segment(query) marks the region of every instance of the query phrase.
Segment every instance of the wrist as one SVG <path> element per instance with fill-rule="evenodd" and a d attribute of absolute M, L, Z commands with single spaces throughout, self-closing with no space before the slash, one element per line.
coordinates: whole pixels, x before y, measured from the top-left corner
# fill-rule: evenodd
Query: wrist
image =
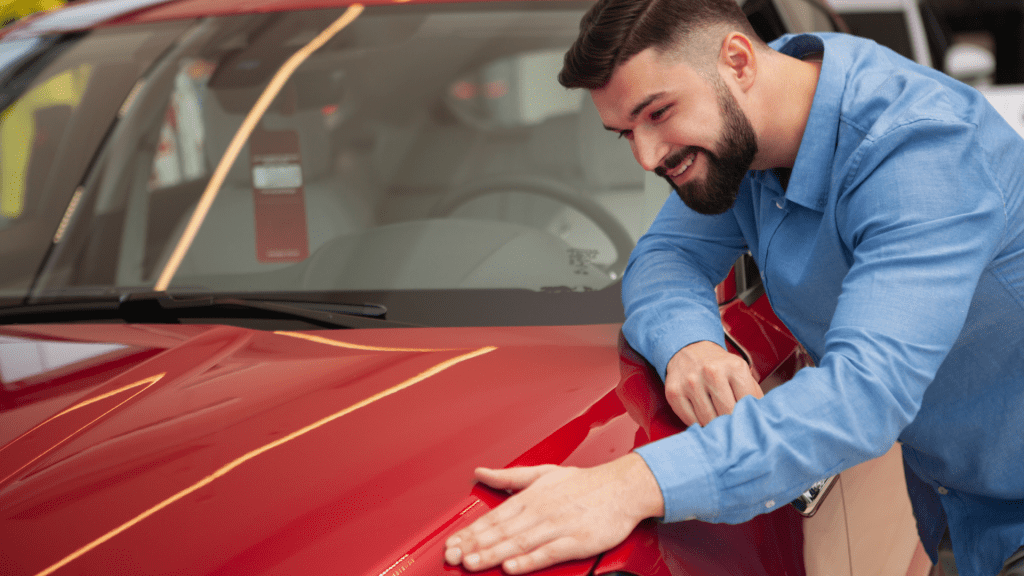
<path fill-rule="evenodd" d="M 660 518 L 664 516 L 664 501 L 660 486 L 649 467 L 641 456 L 634 451 L 619 459 L 625 470 L 626 485 L 628 492 L 628 499 L 633 502 L 639 521 L 651 517 Z"/>

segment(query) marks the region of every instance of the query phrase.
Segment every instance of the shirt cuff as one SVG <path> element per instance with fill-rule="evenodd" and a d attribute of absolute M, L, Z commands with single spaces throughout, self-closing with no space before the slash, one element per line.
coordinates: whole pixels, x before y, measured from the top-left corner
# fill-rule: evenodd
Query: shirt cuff
<path fill-rule="evenodd" d="M 709 341 L 717 343 L 725 349 L 724 332 L 720 317 L 717 313 L 713 314 L 703 309 L 696 309 L 673 315 L 670 319 L 661 319 L 659 326 L 642 325 L 634 319 L 627 318 L 623 331 L 631 345 L 643 354 L 658 372 L 664 382 L 666 376 L 667 366 L 672 357 L 685 346 L 701 341 Z M 631 337 L 637 335 L 640 340 L 636 345 Z"/>
<path fill-rule="evenodd" d="M 656 479 L 663 497 L 665 514 L 662 521 L 673 522 L 696 519 L 713 522 L 719 513 L 720 493 L 709 462 L 703 448 L 695 441 L 694 436 L 684 431 L 633 450 L 642 457 Z"/>

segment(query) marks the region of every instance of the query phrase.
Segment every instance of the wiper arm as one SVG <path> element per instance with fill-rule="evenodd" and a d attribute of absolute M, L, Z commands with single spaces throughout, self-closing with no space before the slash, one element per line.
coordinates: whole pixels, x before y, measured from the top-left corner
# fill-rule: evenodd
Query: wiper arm
<path fill-rule="evenodd" d="M 166 311 L 181 310 L 197 311 L 206 308 L 221 311 L 235 307 L 247 310 L 259 310 L 308 321 L 325 327 L 344 328 L 368 328 L 410 326 L 414 325 L 384 320 L 387 309 L 381 304 L 357 304 L 305 303 L 265 300 L 258 300 L 229 297 L 206 297 L 183 300 L 175 300 L 168 298 L 163 306 Z"/>
<path fill-rule="evenodd" d="M 325 328 L 370 328 L 414 326 L 409 324 L 383 320 L 387 308 L 378 304 L 302 303 L 213 296 L 178 300 L 162 292 L 158 293 L 133 293 L 114 299 L 65 300 L 0 309 L 0 324 L 23 323 L 82 322 L 121 319 L 128 323 L 188 323 L 189 319 L 223 318 L 227 319 L 275 319 L 300 320 Z"/>

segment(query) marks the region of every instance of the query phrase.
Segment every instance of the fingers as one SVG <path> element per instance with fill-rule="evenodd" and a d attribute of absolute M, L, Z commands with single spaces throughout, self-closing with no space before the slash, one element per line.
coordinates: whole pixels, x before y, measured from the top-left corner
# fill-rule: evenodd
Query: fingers
<path fill-rule="evenodd" d="M 704 366 L 698 370 L 680 375 L 675 374 L 666 381 L 666 396 L 670 405 L 683 422 L 689 426 L 697 423 L 703 427 L 717 416 L 731 413 L 738 399 L 734 393 L 729 372 L 719 366 Z"/>
<path fill-rule="evenodd" d="M 666 396 L 669 404 L 673 411 L 682 421 L 687 426 L 691 426 L 699 421 L 695 411 L 690 401 L 685 395 L 677 394 L 673 394 L 669 392 L 668 384 L 666 387 Z"/>
<path fill-rule="evenodd" d="M 534 525 L 530 522 L 519 521 L 501 527 L 493 525 L 484 532 L 474 535 L 454 536 L 447 541 L 445 559 L 450 564 L 461 564 L 471 571 L 485 570 L 500 565 L 508 574 L 517 574 L 536 570 L 569 559 L 570 547 L 565 546 L 569 541 L 555 533 L 551 525 L 545 524 Z"/>
<path fill-rule="evenodd" d="M 457 548 L 449 548 L 445 557 L 447 562 L 454 565 L 462 561 L 464 567 L 472 571 L 486 570 L 500 564 L 503 571 L 509 574 L 521 574 L 546 568 L 555 564 L 577 558 L 573 553 L 574 541 L 569 538 L 559 538 L 525 553 L 521 552 L 530 548 L 517 548 L 518 552 L 509 552 L 511 547 L 501 550 L 489 550 L 471 553 L 463 560 L 460 555 L 450 554 L 452 550 L 460 550 Z"/>
<path fill-rule="evenodd" d="M 471 571 L 483 570 L 496 566 L 504 561 L 520 556 L 544 543 L 544 532 L 529 515 L 523 515 L 524 507 L 520 498 L 513 496 L 496 508 L 476 520 L 473 524 L 450 537 L 446 542 L 445 561 L 453 565 L 461 564 Z M 473 472 L 478 480 L 496 489 L 523 490 L 546 473 L 557 467 L 549 465 L 530 467 L 521 467 L 499 470 L 479 467 Z M 531 561 L 523 559 L 527 564 Z"/>
<path fill-rule="evenodd" d="M 664 514 L 664 505 L 658 484 L 640 456 L 632 453 L 590 469 L 550 466 L 501 470 L 479 469 L 476 476 L 501 486 L 527 486 L 501 504 L 449 538 L 445 543 L 445 561 L 453 565 L 460 564 L 470 571 L 484 570 L 500 565 L 508 574 L 521 574 L 567 560 L 590 557 L 621 543 L 643 518 Z"/>
<path fill-rule="evenodd" d="M 683 348 L 670 361 L 666 376 L 666 397 L 673 410 L 687 426 L 698 424 L 705 426 L 717 416 L 731 413 L 740 399 L 748 394 L 761 399 L 763 393 L 746 363 L 738 357 L 727 352 L 716 344 L 709 342 L 699 342 Z"/>
<path fill-rule="evenodd" d="M 696 380 L 688 380 L 685 389 L 686 398 L 689 402 L 693 410 L 695 416 L 696 422 L 703 426 L 719 415 L 708 392 L 710 387 L 707 380 L 701 379 Z"/>
<path fill-rule="evenodd" d="M 509 574 L 521 574 L 542 569 L 567 560 L 574 559 L 573 550 L 575 543 L 571 538 L 559 538 L 526 554 L 510 558 L 501 563 L 503 571 Z"/>
<path fill-rule="evenodd" d="M 476 479 L 490 487 L 501 490 L 522 490 L 531 484 L 537 479 L 555 467 L 551 465 L 534 466 L 503 469 L 476 468 L 474 472 Z"/>
<path fill-rule="evenodd" d="M 744 363 L 741 370 L 733 374 L 730 379 L 730 383 L 735 397 L 737 401 L 741 398 L 748 395 L 754 396 L 757 399 L 763 398 L 764 392 L 756 379 L 752 376 L 750 367 Z"/>

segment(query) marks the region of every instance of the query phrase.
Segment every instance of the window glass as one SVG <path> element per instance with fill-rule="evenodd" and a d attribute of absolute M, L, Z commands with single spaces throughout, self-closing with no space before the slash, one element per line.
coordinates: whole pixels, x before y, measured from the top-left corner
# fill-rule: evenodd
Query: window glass
<path fill-rule="evenodd" d="M 540 294 L 615 291 L 629 253 L 669 191 L 664 180 L 645 177 L 625 142 L 606 130 L 586 92 L 565 90 L 555 79 L 588 3 L 510 3 L 371 6 L 315 52 L 298 52 L 345 11 L 334 9 L 214 17 L 176 24 L 173 40 L 158 47 L 156 25 L 112 27 L 87 36 L 78 48 L 91 66 L 90 87 L 108 68 L 126 71 L 117 84 L 101 84 L 119 92 L 103 113 L 86 107 L 91 88 L 86 88 L 72 123 L 105 121 L 105 136 L 81 151 L 93 160 L 88 173 L 62 183 L 63 202 L 47 234 L 62 230 L 35 286 L 38 298 L 168 289 L 173 294 L 301 293 L 374 292 L 372 302 L 396 292 L 450 290 L 449 300 L 480 290 L 516 290 Z M 134 48 L 152 55 L 145 65 L 124 48 L 124 38 L 154 35 Z"/>
<path fill-rule="evenodd" d="M 157 55 L 179 36 L 185 24 L 162 24 L 148 27 L 94 32 L 80 39 L 53 44 L 54 55 L 47 65 L 19 73 L 37 75 L 33 78 L 8 78 L 6 82 L 28 86 L 0 114 L 0 267 L 5 271 L 0 277 L 0 296 L 23 296 L 38 272 L 43 258 L 65 230 L 65 216 L 85 173 L 133 86 Z"/>
<path fill-rule="evenodd" d="M 214 68 L 214 63 L 200 59 L 184 59 L 174 79 L 173 90 L 160 128 L 156 154 L 148 184 L 150 191 L 159 190 L 201 178 L 208 173 L 204 152 L 205 128 L 202 118 L 202 96 L 205 92 L 205 86 Z"/>

